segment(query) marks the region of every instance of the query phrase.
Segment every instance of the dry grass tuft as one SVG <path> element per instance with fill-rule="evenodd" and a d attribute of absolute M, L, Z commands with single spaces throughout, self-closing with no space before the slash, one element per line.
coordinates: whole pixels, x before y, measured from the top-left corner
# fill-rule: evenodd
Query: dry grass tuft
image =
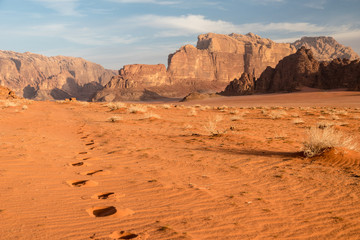
<path fill-rule="evenodd" d="M 270 118 L 276 120 L 274 119 L 279 119 L 287 115 L 287 113 L 283 110 L 277 110 L 275 111 L 271 111 L 269 114 L 269 116 Z"/>
<path fill-rule="evenodd" d="M 227 131 L 225 130 L 220 130 L 217 128 L 217 124 L 223 120 L 222 116 L 218 115 L 214 116 L 216 117 L 211 118 L 210 117 L 208 121 L 204 126 L 205 130 L 211 134 L 211 135 L 215 136 L 223 134 Z"/>
<path fill-rule="evenodd" d="M 326 127 L 328 128 L 321 129 L 317 127 L 313 127 L 308 132 L 309 136 L 308 140 L 304 143 L 303 148 L 303 152 L 306 157 L 313 157 L 319 155 L 327 150 L 332 148 L 339 147 L 345 148 L 351 150 L 357 150 L 357 144 L 350 136 L 346 136 L 333 128 Z"/>
<path fill-rule="evenodd" d="M 142 105 L 133 105 L 129 107 L 128 110 L 129 113 L 143 113 L 147 112 L 147 107 Z"/>
<path fill-rule="evenodd" d="M 144 118 L 142 119 L 161 119 L 160 115 L 156 114 L 152 112 L 149 112 L 144 114 Z"/>
<path fill-rule="evenodd" d="M 112 122 L 116 122 L 122 120 L 122 118 L 118 116 L 113 116 L 109 118 L 108 121 Z"/>
<path fill-rule="evenodd" d="M 126 108 L 126 104 L 121 102 L 111 102 L 105 105 L 110 108 L 112 111 L 115 110 L 123 108 Z"/>
<path fill-rule="evenodd" d="M 304 120 L 300 118 L 295 118 L 295 120 L 294 118 L 292 122 L 296 125 L 303 124 L 304 124 Z"/>

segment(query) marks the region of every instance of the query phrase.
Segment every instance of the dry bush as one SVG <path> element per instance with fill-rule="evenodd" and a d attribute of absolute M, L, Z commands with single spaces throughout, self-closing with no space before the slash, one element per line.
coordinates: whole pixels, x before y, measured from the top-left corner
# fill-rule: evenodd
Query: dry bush
<path fill-rule="evenodd" d="M 118 116 L 113 116 L 109 118 L 108 121 L 112 122 L 116 122 L 122 120 L 122 118 Z"/>
<path fill-rule="evenodd" d="M 128 108 L 128 112 L 131 113 L 143 113 L 147 112 L 147 107 L 142 105 L 132 105 Z"/>
<path fill-rule="evenodd" d="M 316 124 L 316 126 L 317 128 L 322 129 L 328 128 L 333 126 L 335 124 L 329 121 L 323 121 Z"/>
<path fill-rule="evenodd" d="M 22 110 L 27 110 L 28 108 L 28 106 L 27 105 L 23 105 L 22 108 Z"/>
<path fill-rule="evenodd" d="M 239 114 L 239 110 L 232 110 L 228 112 L 230 113 L 228 114 L 230 114 L 234 115 Z"/>
<path fill-rule="evenodd" d="M 294 118 L 292 122 L 297 125 L 300 124 L 304 124 L 304 120 L 300 118 L 295 118 L 295 120 Z"/>
<path fill-rule="evenodd" d="M 334 120 L 339 120 L 340 118 L 336 115 L 331 115 L 331 119 Z"/>
<path fill-rule="evenodd" d="M 197 114 L 197 112 L 195 108 L 191 108 L 188 114 L 188 116 L 196 116 Z"/>
<path fill-rule="evenodd" d="M 279 119 L 287 115 L 287 113 L 283 110 L 278 110 L 276 111 L 272 111 L 269 113 L 269 117 L 272 119 Z"/>
<path fill-rule="evenodd" d="M 167 104 L 163 104 L 162 107 L 164 109 L 170 109 L 171 107 L 171 105 Z"/>
<path fill-rule="evenodd" d="M 205 130 L 209 132 L 212 135 L 218 135 L 222 134 L 226 132 L 226 130 L 221 130 L 217 129 L 217 124 L 223 119 L 222 116 L 218 115 L 214 116 L 216 117 L 211 118 L 210 117 L 208 121 L 204 126 Z"/>
<path fill-rule="evenodd" d="M 160 115 L 156 114 L 152 112 L 149 112 L 144 114 L 144 118 L 142 119 L 161 119 Z"/>
<path fill-rule="evenodd" d="M 340 147 L 352 150 L 357 150 L 357 145 L 355 141 L 349 136 L 347 136 L 338 131 L 333 128 L 329 128 L 329 127 L 322 129 L 315 127 L 311 127 L 308 133 L 309 137 L 307 141 L 303 144 L 303 152 L 306 157 L 313 157 L 319 155 L 329 149 L 337 147 Z"/>
<path fill-rule="evenodd" d="M 126 104 L 121 102 L 111 102 L 105 105 L 108 107 L 112 110 L 118 110 L 116 109 L 126 108 Z"/>

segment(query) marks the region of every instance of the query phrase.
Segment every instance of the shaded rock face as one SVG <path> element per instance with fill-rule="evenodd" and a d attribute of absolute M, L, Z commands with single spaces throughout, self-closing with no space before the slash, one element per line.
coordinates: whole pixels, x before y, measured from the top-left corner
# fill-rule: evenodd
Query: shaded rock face
<path fill-rule="evenodd" d="M 291 44 L 298 49 L 302 47 L 309 49 L 313 52 L 315 58 L 319 61 L 330 61 L 338 58 L 351 60 L 359 59 L 359 55 L 355 52 L 349 47 L 346 47 L 337 42 L 334 38 L 321 36 L 322 37 L 303 37 L 299 40 L 298 40 Z"/>
<path fill-rule="evenodd" d="M 225 89 L 224 91 L 219 94 L 226 96 L 246 95 L 253 94 L 254 90 L 255 81 L 255 77 L 250 73 L 243 73 L 241 77 L 239 79 L 235 79 L 229 83 L 229 84 Z"/>
<path fill-rule="evenodd" d="M 355 60 L 351 61 L 347 59 L 336 59 L 330 62 L 320 62 L 316 60 L 311 50 L 304 47 L 301 47 L 296 53 L 289 56 L 280 61 L 276 67 L 277 68 L 268 67 L 255 82 L 250 79 L 244 74 L 242 78 L 238 80 L 235 80 L 228 85 L 222 95 L 243 95 L 256 92 L 264 93 L 281 92 L 289 92 L 298 90 L 302 87 L 307 87 L 325 89 L 346 88 L 350 90 L 360 90 L 360 60 Z M 252 90 L 248 86 L 255 86 Z"/>
<path fill-rule="evenodd" d="M 296 53 L 286 57 L 277 64 L 276 69 L 269 67 L 261 74 L 260 78 L 256 81 L 256 85 L 255 87 L 256 91 L 265 93 L 269 92 L 288 91 L 294 91 L 298 88 L 302 86 L 313 87 L 317 87 L 321 84 L 318 81 L 320 80 L 318 75 L 320 64 L 314 57 L 311 50 L 301 47 Z"/>
<path fill-rule="evenodd" d="M 1 100 L 12 99 L 20 99 L 18 98 L 20 97 L 16 96 L 15 92 L 14 92 L 8 88 L 1 86 L 0 87 L 0 98 Z"/>
<path fill-rule="evenodd" d="M 53 57 L 46 57 L 41 55 L 30 53 L 19 53 L 8 51 L 0 51 L 0 85 L 9 87 L 15 91 L 17 95 L 27 98 L 39 100 L 62 99 L 69 97 L 75 97 L 81 100 L 88 100 L 99 90 L 115 75 L 114 71 L 105 69 L 99 65 L 80 58 L 66 57 L 61 56 Z"/>

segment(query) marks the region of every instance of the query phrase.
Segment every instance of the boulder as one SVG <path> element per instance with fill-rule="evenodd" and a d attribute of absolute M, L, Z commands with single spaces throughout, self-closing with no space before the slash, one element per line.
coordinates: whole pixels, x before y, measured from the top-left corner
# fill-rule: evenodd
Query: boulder
<path fill-rule="evenodd" d="M 255 77 L 250 73 L 243 73 L 241 77 L 239 79 L 235 79 L 229 83 L 229 85 L 220 94 L 225 96 L 229 96 L 246 95 L 253 94 L 254 90 Z"/>

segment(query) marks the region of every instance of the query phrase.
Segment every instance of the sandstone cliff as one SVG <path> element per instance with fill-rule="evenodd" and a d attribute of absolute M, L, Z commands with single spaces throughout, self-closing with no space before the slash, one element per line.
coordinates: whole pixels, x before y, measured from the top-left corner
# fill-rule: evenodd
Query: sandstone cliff
<path fill-rule="evenodd" d="M 0 51 L 0 85 L 8 87 L 14 90 L 18 96 L 22 96 L 26 98 L 39 100 L 56 99 L 63 99 L 69 97 L 75 97 L 82 100 L 88 100 L 93 96 L 95 92 L 99 90 L 115 75 L 114 71 L 105 69 L 99 65 L 80 58 L 58 56 L 54 57 L 46 57 L 41 55 L 30 53 L 19 53 L 8 51 Z"/>
<path fill-rule="evenodd" d="M 224 35 L 220 34 L 211 33 L 198 36 L 197 48 L 191 45 L 187 45 L 173 54 L 169 54 L 168 67 L 170 82 L 184 82 L 201 81 L 230 82 L 235 78 L 239 78 L 243 72 L 251 73 L 258 77 L 267 66 L 271 66 L 275 67 L 278 62 L 284 57 L 293 53 L 297 50 L 289 44 L 281 43 L 275 43 L 269 39 L 265 39 L 251 33 L 245 35 L 237 34 Z"/>
<path fill-rule="evenodd" d="M 235 79 L 229 83 L 223 92 L 219 93 L 224 96 L 241 95 L 245 95 L 254 94 L 255 78 L 251 73 L 243 73 L 241 77 L 239 79 Z"/>
<path fill-rule="evenodd" d="M 315 58 L 319 61 L 330 61 L 339 58 L 352 60 L 359 59 L 359 55 L 355 52 L 349 47 L 346 47 L 337 42 L 334 38 L 330 37 L 320 36 L 322 37 L 303 37 L 299 40 L 298 40 L 291 44 L 298 49 L 302 47 L 309 49 L 313 52 Z"/>
<path fill-rule="evenodd" d="M 330 62 L 320 62 L 316 60 L 311 50 L 304 47 L 301 47 L 296 53 L 286 57 L 277 64 L 276 68 L 268 67 L 257 80 L 253 80 L 253 82 L 245 75 L 239 80 L 235 80 L 228 85 L 222 95 L 242 95 L 251 93 L 250 87 L 254 85 L 252 93 L 257 92 L 261 93 L 282 92 L 289 92 L 299 90 L 303 87 L 307 87 L 325 89 L 346 88 L 350 90 L 360 90 L 360 60 L 355 60 L 351 61 L 347 59 L 336 59 Z"/>

